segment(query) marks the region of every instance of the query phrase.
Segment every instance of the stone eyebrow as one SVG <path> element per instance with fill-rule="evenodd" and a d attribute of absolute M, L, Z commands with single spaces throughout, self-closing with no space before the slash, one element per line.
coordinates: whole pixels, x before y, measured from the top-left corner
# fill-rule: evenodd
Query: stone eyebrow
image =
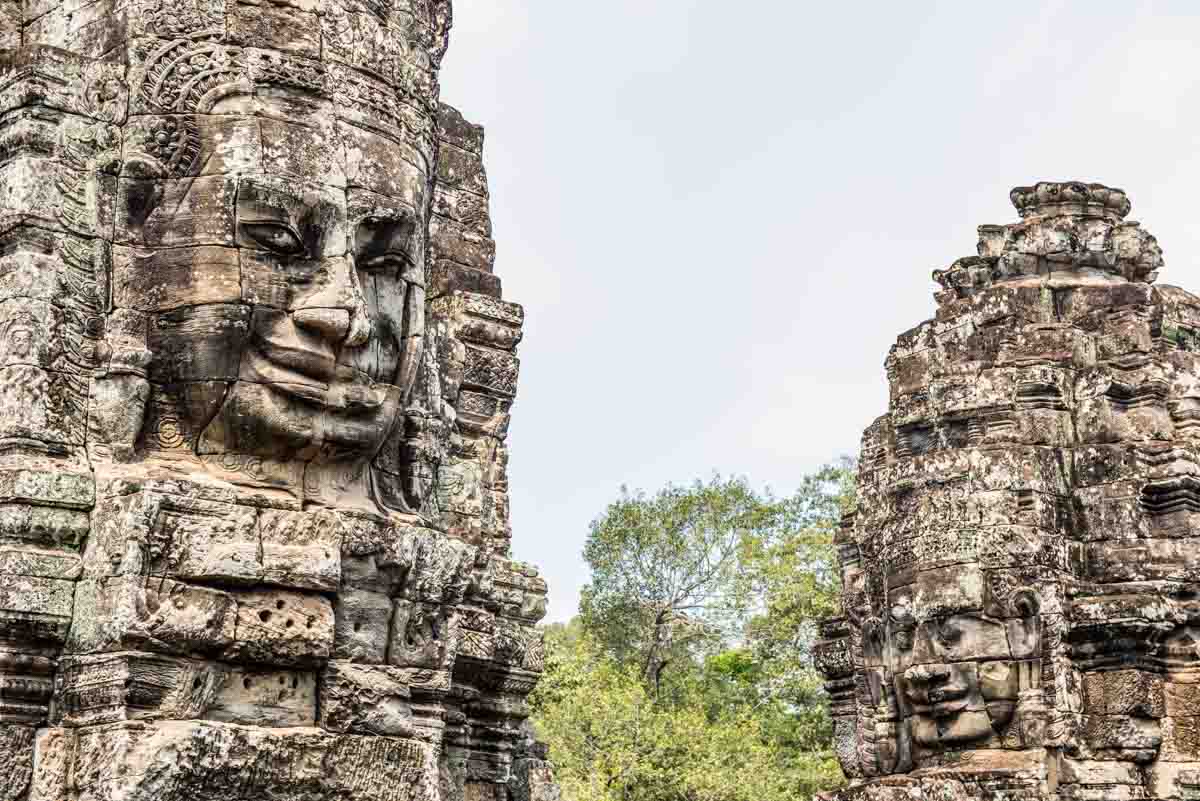
<path fill-rule="evenodd" d="M 305 197 L 306 191 L 290 192 L 285 188 L 265 185 L 251 180 L 241 182 L 238 188 L 236 203 L 239 210 L 239 220 L 243 218 L 241 210 L 246 204 L 261 208 L 265 211 L 288 215 L 294 223 L 300 224 L 319 219 L 327 215 L 337 215 L 342 210 L 339 205 L 325 197 L 319 195 L 309 202 Z"/>

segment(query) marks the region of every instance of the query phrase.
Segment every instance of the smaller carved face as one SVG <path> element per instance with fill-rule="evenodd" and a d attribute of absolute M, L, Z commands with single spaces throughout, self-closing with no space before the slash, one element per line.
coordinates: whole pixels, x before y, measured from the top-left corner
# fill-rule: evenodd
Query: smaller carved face
<path fill-rule="evenodd" d="M 1174 667 L 1191 667 L 1200 662 L 1200 594 L 1189 588 L 1176 591 L 1170 599 L 1173 613 L 1178 625 L 1163 638 L 1159 647 L 1161 657 Z"/>
<path fill-rule="evenodd" d="M 265 436 L 288 451 L 301 448 L 318 438 L 313 429 L 324 421 L 320 438 L 327 448 L 365 451 L 385 433 L 404 392 L 411 386 L 411 374 L 399 376 L 407 326 L 422 313 L 420 293 L 408 289 L 419 284 L 418 267 L 410 252 L 415 225 L 412 215 L 378 213 L 358 220 L 339 194 L 322 190 L 299 191 L 281 181 L 244 178 L 237 194 L 237 236 L 243 255 L 243 284 L 257 302 L 250 319 L 250 335 L 241 363 L 239 380 L 224 411 L 230 413 L 223 439 L 242 450 L 262 451 L 252 438 Z"/>
<path fill-rule="evenodd" d="M 24 357 L 28 356 L 32 348 L 32 332 L 29 328 L 21 327 L 13 330 L 10 334 L 10 352 L 15 356 L 20 357 Z"/>
<path fill-rule="evenodd" d="M 1010 644 L 1007 623 L 984 616 L 979 607 L 939 586 L 939 593 L 923 593 L 918 588 L 906 587 L 893 591 L 888 628 L 888 656 L 901 715 L 912 719 L 912 733 L 916 744 L 934 749 L 985 739 L 1011 722 L 1019 690 L 1018 672 Z"/>
<path fill-rule="evenodd" d="M 910 625 L 900 624 L 890 637 L 898 695 L 906 712 L 914 718 L 914 740 L 927 747 L 950 745 L 985 738 L 1011 721 L 1017 694 L 1017 673 L 1009 652 L 1004 624 L 974 615 L 954 615 Z"/>

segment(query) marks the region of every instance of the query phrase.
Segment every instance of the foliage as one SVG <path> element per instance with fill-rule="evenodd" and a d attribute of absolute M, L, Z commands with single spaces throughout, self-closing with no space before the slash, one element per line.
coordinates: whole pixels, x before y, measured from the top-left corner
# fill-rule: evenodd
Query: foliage
<path fill-rule="evenodd" d="M 765 723 L 750 705 L 734 705 L 715 714 L 695 688 L 665 704 L 649 691 L 637 667 L 619 664 L 586 634 L 578 640 L 552 637 L 549 644 L 547 672 L 533 698 L 538 734 L 549 743 L 565 798 L 582 801 L 763 801 L 804 798 L 836 781 L 837 767 L 826 753 L 809 760 L 799 759 L 770 737 Z"/>
<path fill-rule="evenodd" d="M 547 671 L 531 699 L 539 735 L 549 743 L 566 797 L 575 801 L 798 801 L 837 784 L 841 777 L 831 753 L 831 732 L 826 700 L 810 660 L 814 620 L 835 610 L 838 579 L 831 541 L 841 515 L 853 502 L 853 462 L 844 459 L 805 477 L 796 495 L 781 499 L 752 489 L 744 479 L 717 477 L 685 487 L 671 485 L 653 496 L 625 491 L 592 526 L 584 554 L 593 572 L 577 619 L 547 627 Z"/>
<path fill-rule="evenodd" d="M 670 485 L 651 497 L 622 488 L 621 495 L 592 526 L 583 554 L 592 571 L 592 579 L 582 592 L 581 611 L 585 627 L 619 662 L 639 664 L 648 684 L 658 692 L 666 666 L 719 649 L 745 611 L 746 595 L 737 593 L 746 566 L 743 556 L 748 540 L 772 531 L 786 519 L 786 504 L 754 492 L 744 479 L 717 477 L 706 483 L 697 482 L 689 487 Z"/>
<path fill-rule="evenodd" d="M 805 477 L 795 495 L 787 501 L 788 524 L 753 540 L 744 559 L 753 567 L 745 573 L 747 584 L 741 591 L 761 600 L 755 614 L 746 622 L 746 637 L 764 671 L 763 683 L 776 697 L 799 708 L 808 708 L 819 693 L 820 681 L 811 667 L 811 646 L 815 638 L 815 621 L 838 613 L 840 582 L 832 539 L 843 515 L 854 508 L 854 461 L 844 458 Z"/>

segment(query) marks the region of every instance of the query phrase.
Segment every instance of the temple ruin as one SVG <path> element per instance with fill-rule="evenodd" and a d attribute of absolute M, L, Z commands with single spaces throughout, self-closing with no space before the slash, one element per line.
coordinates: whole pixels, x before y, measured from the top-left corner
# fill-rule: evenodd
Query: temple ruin
<path fill-rule="evenodd" d="M 542 672 L 546 585 L 535 569 L 511 559 L 505 438 L 517 380 L 523 309 L 503 299 L 494 263 L 481 130 L 439 99 L 438 73 L 450 30 L 450 0 L 0 0 L 0 777 L 0 801 L 162 801 L 208 798 L 236 801 L 526 801 L 555 797 L 544 752 L 528 733 L 526 697 Z"/>
<path fill-rule="evenodd" d="M 1200 340 L 1200 297 L 1154 282 L 1163 260 L 1155 238 L 1127 217 L 1131 205 L 1124 192 L 1097 184 L 1045 182 L 1011 192 L 1020 222 L 979 227 L 978 253 L 933 274 L 940 287 L 935 317 L 900 336 L 886 361 L 890 409 L 864 433 L 857 512 L 845 518 L 837 543 L 843 580 L 843 617 L 823 622 L 816 656 L 832 698 L 837 756 L 851 786 L 834 795 L 843 801 L 1200 799 Z"/>

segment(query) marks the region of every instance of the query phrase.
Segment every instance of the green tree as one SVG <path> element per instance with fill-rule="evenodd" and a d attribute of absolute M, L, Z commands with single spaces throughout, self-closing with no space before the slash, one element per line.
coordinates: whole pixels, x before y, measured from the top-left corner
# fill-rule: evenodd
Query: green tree
<path fill-rule="evenodd" d="M 755 492 L 744 479 L 716 477 L 707 483 L 697 482 L 690 486 L 671 485 L 652 496 L 622 488 L 621 495 L 592 525 L 583 553 L 593 576 L 582 592 L 581 611 L 584 626 L 611 655 L 623 664 L 637 663 L 649 688 L 660 691 L 665 669 L 673 662 L 694 660 L 723 647 L 745 614 L 747 596 L 737 590 L 745 585 L 742 575 L 747 544 L 786 521 L 787 504 Z"/>
<path fill-rule="evenodd" d="M 562 630 L 547 637 L 547 671 L 532 698 L 538 735 L 549 743 L 565 797 L 577 801 L 796 801 L 837 783 L 837 767 L 827 754 L 805 760 L 787 752 L 784 745 L 773 740 L 753 706 L 730 705 L 714 716 L 701 694 L 690 690 L 673 694 L 669 704 L 649 691 L 637 666 L 621 664 L 587 634 L 579 638 L 564 637 Z"/>
<path fill-rule="evenodd" d="M 832 543 L 841 515 L 853 505 L 853 461 L 841 460 L 805 477 L 796 495 L 781 499 L 754 491 L 744 479 L 715 477 L 707 483 L 668 487 L 653 496 L 626 491 L 593 523 L 584 554 L 593 576 L 585 590 L 579 618 L 547 627 L 547 671 L 531 699 L 538 733 L 549 743 L 567 796 L 577 801 L 797 801 L 838 783 L 841 777 L 831 750 L 831 727 L 821 683 L 810 662 L 815 619 L 835 611 L 839 579 Z"/>
<path fill-rule="evenodd" d="M 796 709 L 810 709 L 821 695 L 819 678 L 811 665 L 811 650 L 818 620 L 838 613 L 839 606 L 840 578 L 833 541 L 843 516 L 854 509 L 855 461 L 844 457 L 804 477 L 797 492 L 787 501 L 786 524 L 761 532 L 749 544 L 743 556 L 746 566 L 740 575 L 745 583 L 739 591 L 755 599 L 757 604 L 745 623 L 746 642 L 762 669 L 761 687 Z"/>

